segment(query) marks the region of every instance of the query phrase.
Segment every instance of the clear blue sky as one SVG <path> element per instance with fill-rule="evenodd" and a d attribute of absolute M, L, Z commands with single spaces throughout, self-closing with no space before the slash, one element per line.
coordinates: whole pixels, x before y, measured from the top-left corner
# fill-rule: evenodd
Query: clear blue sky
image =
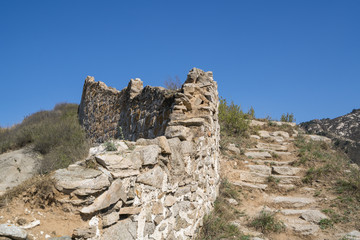
<path fill-rule="evenodd" d="M 118 89 L 126 87 L 130 78 L 140 77 L 146 85 L 160 86 L 170 77 L 178 76 L 184 81 L 189 70 L 194 66 L 213 73 L 219 87 L 220 95 L 239 104 L 246 110 L 253 106 L 257 117 L 269 116 L 279 119 L 282 113 L 293 112 L 298 122 L 319 118 L 332 118 L 349 112 L 355 108 L 360 108 L 360 0 L 337 1 L 327 0 L 270 1 L 266 0 L 228 1 L 107 1 L 58 0 L 35 1 L 2 0 L 0 6 L 0 125 L 5 127 L 22 121 L 23 117 L 39 110 L 52 109 L 55 104 L 61 102 L 80 102 L 84 79 L 89 75 Z"/>

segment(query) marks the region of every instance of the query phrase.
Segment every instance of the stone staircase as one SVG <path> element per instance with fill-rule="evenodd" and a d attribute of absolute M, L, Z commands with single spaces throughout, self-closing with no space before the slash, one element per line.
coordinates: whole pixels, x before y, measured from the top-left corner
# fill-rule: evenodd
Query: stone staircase
<path fill-rule="evenodd" d="M 303 186 L 301 180 L 307 170 L 305 169 L 291 165 L 297 158 L 296 148 L 293 142 L 298 133 L 295 129 L 291 136 L 288 132 L 278 131 L 271 132 L 267 131 L 258 131 L 258 135 L 252 135 L 251 139 L 255 141 L 257 146 L 245 149 L 244 156 L 240 164 L 233 164 L 234 168 L 225 167 L 225 175 L 229 176 L 229 180 L 233 185 L 241 186 L 243 195 L 247 197 L 242 202 L 240 210 L 246 214 L 247 218 L 236 221 L 243 233 L 251 235 L 255 239 L 341 239 L 340 235 L 335 236 L 322 231 L 319 226 L 320 220 L 329 218 L 321 210 L 318 201 L 314 196 L 315 189 Z M 244 227 L 246 221 L 257 216 L 263 210 L 276 213 L 276 217 L 284 223 L 286 228 L 285 233 L 264 235 L 248 227 Z M 231 158 L 226 161 L 231 162 Z"/>

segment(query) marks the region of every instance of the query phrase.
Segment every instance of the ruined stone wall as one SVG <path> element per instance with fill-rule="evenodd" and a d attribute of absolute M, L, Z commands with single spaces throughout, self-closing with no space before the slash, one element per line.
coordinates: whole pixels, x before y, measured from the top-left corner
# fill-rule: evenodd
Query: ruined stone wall
<path fill-rule="evenodd" d="M 95 161 L 97 166 L 90 170 L 85 163 L 78 163 L 56 172 L 54 176 L 57 190 L 68 196 L 60 200 L 71 211 L 80 211 L 85 220 L 92 217 L 92 229 L 76 229 L 73 236 L 81 238 L 80 233 L 96 233 L 93 239 L 194 239 L 200 228 L 205 214 L 209 213 L 218 194 L 219 180 L 219 139 L 220 130 L 218 122 L 218 99 L 217 84 L 214 80 L 211 72 L 205 72 L 194 68 L 189 73 L 187 79 L 180 90 L 168 95 L 168 90 L 146 87 L 131 96 L 131 86 L 119 92 L 101 85 L 88 78 L 85 83 L 82 103 L 80 109 L 80 115 L 83 124 L 91 137 L 97 141 L 106 139 L 101 137 L 101 132 L 110 133 L 107 137 L 114 136 L 114 128 L 118 122 L 129 124 L 130 130 L 123 129 L 129 139 L 137 141 L 113 140 L 117 151 L 106 151 L 105 143 L 90 149 L 90 157 L 85 161 Z M 134 106 L 139 110 L 137 114 L 120 115 L 125 111 L 122 106 Z M 134 113 L 134 109 L 127 109 L 127 113 Z M 109 113 L 111 117 L 102 116 L 103 113 Z M 123 96 L 130 96 L 130 100 L 126 101 Z M 94 109 L 103 112 L 94 114 Z M 152 120 L 147 124 L 147 115 Z M 101 125 L 101 118 L 107 123 Z M 99 122 L 91 123 L 92 118 Z M 150 99 L 156 101 L 151 104 Z M 117 106 L 119 98 L 121 103 Z M 112 112 L 113 105 L 116 109 Z M 155 115 L 150 110 L 156 111 Z M 138 124 L 140 119 L 144 120 Z"/>
<path fill-rule="evenodd" d="M 143 82 L 139 79 L 131 80 L 126 88 L 121 91 L 115 89 L 107 86 L 102 82 L 95 82 L 93 77 L 88 77 L 85 81 L 81 102 L 79 108 L 79 116 L 80 122 L 84 127 L 88 137 L 93 142 L 101 143 L 113 138 L 123 137 L 128 140 L 135 140 L 139 138 L 155 138 L 164 134 L 174 100 L 174 93 L 161 87 L 153 87 L 147 86 L 143 89 Z"/>

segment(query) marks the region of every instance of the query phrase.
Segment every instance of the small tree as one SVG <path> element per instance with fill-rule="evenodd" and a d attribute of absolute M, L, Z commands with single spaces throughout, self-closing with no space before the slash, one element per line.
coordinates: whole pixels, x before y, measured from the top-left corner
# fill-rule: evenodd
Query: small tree
<path fill-rule="evenodd" d="M 281 118 L 281 122 L 294 122 L 297 120 L 294 118 L 294 114 L 292 112 L 291 114 L 287 113 L 286 114 L 282 114 Z"/>
<path fill-rule="evenodd" d="M 239 134 L 244 135 L 246 132 L 249 126 L 249 115 L 245 113 L 242 111 L 240 106 L 235 104 L 234 104 L 233 100 L 229 105 L 226 100 L 227 99 L 221 98 L 220 97 L 219 114 L 219 121 L 221 125 L 222 128 L 227 131 L 231 134 Z"/>
<path fill-rule="evenodd" d="M 172 77 L 170 77 L 164 82 L 165 88 L 169 89 L 170 90 L 176 90 L 182 87 L 182 84 L 180 78 L 177 76 L 176 75 L 174 80 Z"/>

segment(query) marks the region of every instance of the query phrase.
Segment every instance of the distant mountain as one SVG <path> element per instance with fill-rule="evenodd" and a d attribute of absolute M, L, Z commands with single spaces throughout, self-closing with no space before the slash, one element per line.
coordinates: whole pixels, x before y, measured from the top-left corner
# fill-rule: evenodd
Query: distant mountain
<path fill-rule="evenodd" d="M 332 119 L 327 118 L 319 120 L 317 119 L 306 122 L 300 124 L 300 127 L 308 133 L 322 135 L 331 138 L 336 145 L 345 151 L 352 161 L 360 165 L 360 109 L 354 109 L 351 113 Z"/>

